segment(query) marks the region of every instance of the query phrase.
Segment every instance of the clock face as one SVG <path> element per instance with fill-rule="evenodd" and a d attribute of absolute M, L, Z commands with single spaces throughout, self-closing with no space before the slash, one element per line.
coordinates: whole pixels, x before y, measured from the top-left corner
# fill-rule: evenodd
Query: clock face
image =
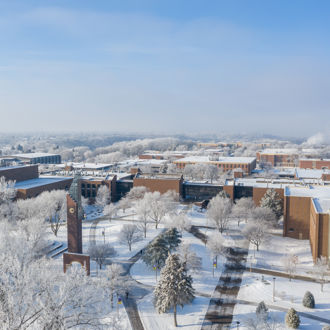
<path fill-rule="evenodd" d="M 69 211 L 72 215 L 75 211 L 73 207 L 72 206 L 69 210 Z"/>

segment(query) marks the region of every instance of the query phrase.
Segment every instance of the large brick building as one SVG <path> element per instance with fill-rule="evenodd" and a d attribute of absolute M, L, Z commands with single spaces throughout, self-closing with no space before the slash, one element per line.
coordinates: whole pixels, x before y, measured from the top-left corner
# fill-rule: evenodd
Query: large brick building
<path fill-rule="evenodd" d="M 313 259 L 322 256 L 330 257 L 330 187 L 322 186 L 310 186 L 308 187 L 286 187 L 284 198 L 284 236 L 301 239 L 309 239 L 311 244 Z"/>
<path fill-rule="evenodd" d="M 294 167 L 296 164 L 298 160 L 299 155 L 297 149 L 266 149 L 256 153 L 258 163 L 268 163 L 275 167 L 276 166 L 290 167 Z"/>
<path fill-rule="evenodd" d="M 21 154 L 16 154 L 9 156 L 4 156 L 4 158 L 8 158 L 21 162 L 25 164 L 60 164 L 61 162 L 61 157 L 59 154 L 39 153 L 23 153 Z"/>
<path fill-rule="evenodd" d="M 176 160 L 173 162 L 179 169 L 184 169 L 186 165 L 191 164 L 193 165 L 198 164 L 203 164 L 216 165 L 220 169 L 224 171 L 229 171 L 234 170 L 239 168 L 243 170 L 247 174 L 251 174 L 251 172 L 256 166 L 256 157 L 216 157 L 216 158 L 205 156 L 192 156 Z"/>
<path fill-rule="evenodd" d="M 299 166 L 300 168 L 309 169 L 329 169 L 330 171 L 330 159 L 300 159 L 299 162 Z"/>

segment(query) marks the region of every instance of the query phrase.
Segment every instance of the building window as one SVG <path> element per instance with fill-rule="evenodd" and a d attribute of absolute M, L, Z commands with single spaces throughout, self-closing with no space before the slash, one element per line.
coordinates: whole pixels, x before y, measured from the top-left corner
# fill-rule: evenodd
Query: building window
<path fill-rule="evenodd" d="M 294 228 L 289 228 L 289 232 L 294 232 Z"/>

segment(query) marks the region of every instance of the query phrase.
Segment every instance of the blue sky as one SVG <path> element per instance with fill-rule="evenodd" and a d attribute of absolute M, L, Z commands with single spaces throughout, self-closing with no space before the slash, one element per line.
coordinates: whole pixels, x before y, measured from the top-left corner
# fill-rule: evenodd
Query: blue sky
<path fill-rule="evenodd" d="M 249 0 L 205 1 L 187 0 L 148 1 L 54 0 L 32 1 L 0 1 L 0 131 L 98 131 L 172 133 L 269 133 L 290 136 L 308 136 L 318 132 L 328 132 L 330 120 L 330 1 L 284 0 Z"/>

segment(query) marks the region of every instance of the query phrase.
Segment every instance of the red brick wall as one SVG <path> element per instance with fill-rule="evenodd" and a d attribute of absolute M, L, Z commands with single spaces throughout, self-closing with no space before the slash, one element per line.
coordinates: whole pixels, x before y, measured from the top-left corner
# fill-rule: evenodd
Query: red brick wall
<path fill-rule="evenodd" d="M 38 165 L 29 165 L 31 166 L 26 166 L 10 168 L 4 170 L 0 170 L 0 177 L 4 176 L 7 181 L 10 180 L 14 180 L 17 182 L 38 178 L 39 174 L 38 173 Z"/>
<path fill-rule="evenodd" d="M 141 178 L 137 177 L 133 179 L 133 187 L 140 186 L 144 186 L 150 190 L 151 192 L 158 191 L 163 194 L 164 193 L 170 190 L 174 190 L 175 191 L 181 195 L 182 193 L 182 186 L 183 180 L 175 179 L 163 179 L 145 178 Z"/>

